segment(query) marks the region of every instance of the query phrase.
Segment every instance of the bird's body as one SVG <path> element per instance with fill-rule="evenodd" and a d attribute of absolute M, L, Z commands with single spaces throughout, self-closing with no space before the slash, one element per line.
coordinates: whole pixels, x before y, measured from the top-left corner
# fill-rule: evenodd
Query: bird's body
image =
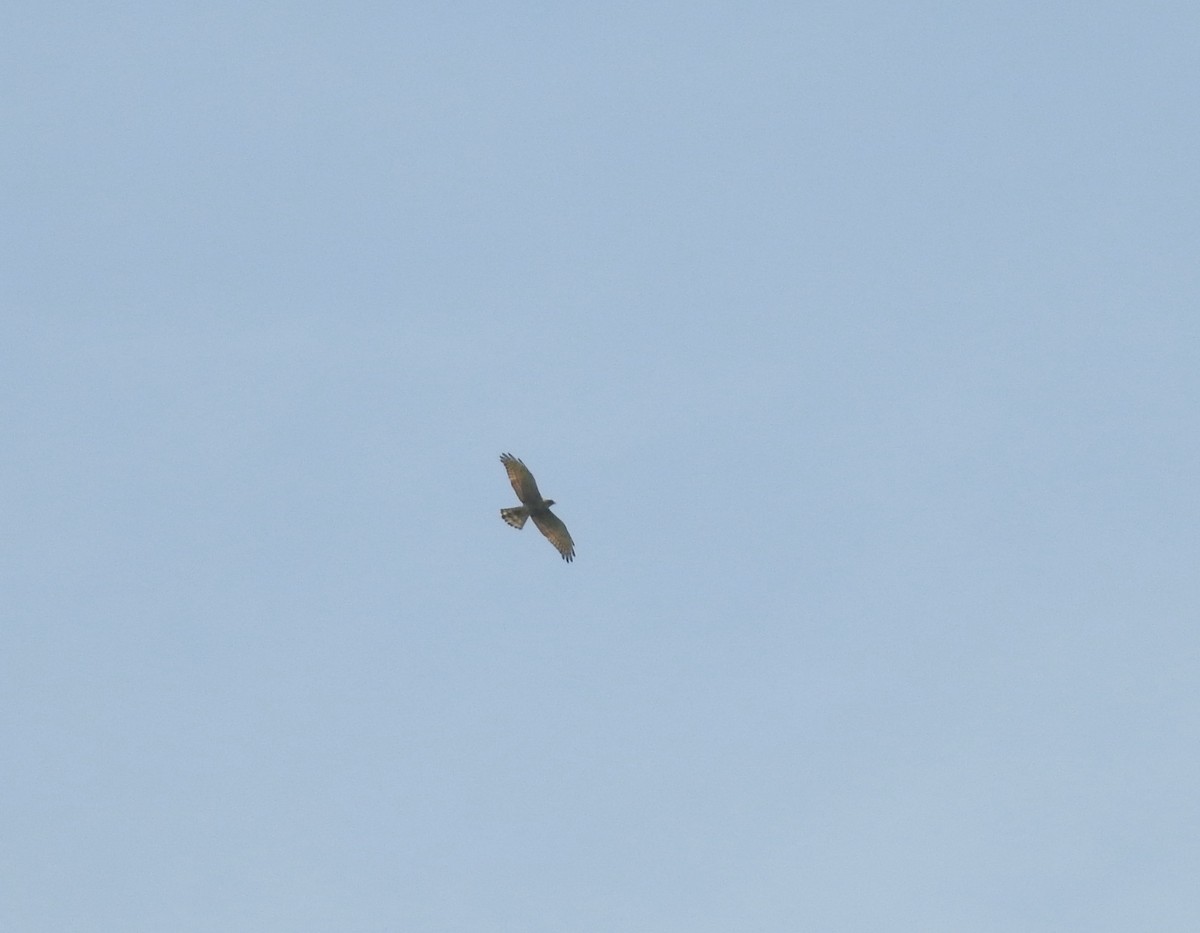
<path fill-rule="evenodd" d="M 521 506 L 501 509 L 500 513 L 503 520 L 514 528 L 521 529 L 530 517 L 542 533 L 557 549 L 565 561 L 570 562 L 574 557 L 574 543 L 564 523 L 549 510 L 555 501 L 543 499 L 532 475 L 522 461 L 507 453 L 501 455 L 500 460 L 504 465 L 513 488 L 522 504 Z"/>

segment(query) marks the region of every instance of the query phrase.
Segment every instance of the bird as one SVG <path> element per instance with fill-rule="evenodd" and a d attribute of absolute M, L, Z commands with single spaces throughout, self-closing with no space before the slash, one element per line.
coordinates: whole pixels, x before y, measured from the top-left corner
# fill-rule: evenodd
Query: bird
<path fill-rule="evenodd" d="M 523 462 L 508 452 L 499 456 L 522 506 L 500 509 L 502 520 L 516 529 L 521 529 L 531 517 L 536 526 L 560 553 L 564 561 L 571 562 L 575 557 L 574 543 L 564 523 L 549 510 L 555 504 L 554 500 L 543 499 L 533 476 Z"/>

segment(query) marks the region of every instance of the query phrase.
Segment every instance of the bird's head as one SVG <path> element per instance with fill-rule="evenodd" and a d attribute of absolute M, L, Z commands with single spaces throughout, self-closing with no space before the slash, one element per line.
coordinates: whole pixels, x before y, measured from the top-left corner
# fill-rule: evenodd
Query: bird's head
<path fill-rule="evenodd" d="M 556 501 L 548 499 L 544 501 L 544 506 L 548 508 L 554 505 Z"/>

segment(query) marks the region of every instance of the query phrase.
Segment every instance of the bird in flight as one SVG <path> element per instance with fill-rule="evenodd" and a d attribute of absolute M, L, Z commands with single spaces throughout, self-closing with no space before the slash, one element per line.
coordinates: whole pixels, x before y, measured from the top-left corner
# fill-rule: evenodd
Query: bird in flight
<path fill-rule="evenodd" d="M 574 543 L 564 523 L 550 511 L 550 506 L 555 505 L 554 500 L 543 499 L 533 476 L 523 462 L 506 452 L 500 456 L 512 486 L 522 504 L 521 506 L 501 509 L 500 513 L 503 520 L 512 527 L 521 529 L 530 517 L 541 532 L 557 549 L 565 561 L 570 562 L 574 557 Z"/>

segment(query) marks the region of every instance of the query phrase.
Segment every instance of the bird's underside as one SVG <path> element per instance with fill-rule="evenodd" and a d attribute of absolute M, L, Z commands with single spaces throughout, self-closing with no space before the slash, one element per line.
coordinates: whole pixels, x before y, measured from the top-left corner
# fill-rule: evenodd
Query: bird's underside
<path fill-rule="evenodd" d="M 570 562 L 574 557 L 574 543 L 565 525 L 550 509 L 555 501 L 543 499 L 532 475 L 522 461 L 507 453 L 500 457 L 514 490 L 522 504 L 520 506 L 501 509 L 500 513 L 503 520 L 512 527 L 521 529 L 530 518 L 539 530 L 557 549 L 565 561 Z"/>

